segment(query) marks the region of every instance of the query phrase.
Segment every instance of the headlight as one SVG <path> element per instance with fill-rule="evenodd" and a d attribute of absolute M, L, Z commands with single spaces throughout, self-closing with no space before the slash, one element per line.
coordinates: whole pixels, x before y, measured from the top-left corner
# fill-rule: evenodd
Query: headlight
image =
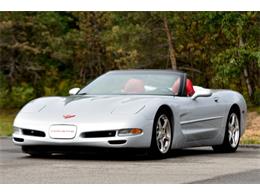
<path fill-rule="evenodd" d="M 21 129 L 17 127 L 13 127 L 13 132 L 16 134 L 21 134 Z"/>
<path fill-rule="evenodd" d="M 143 130 L 138 128 L 133 128 L 129 129 L 123 129 L 118 131 L 118 136 L 128 136 L 135 135 L 139 135 L 143 133 Z"/>

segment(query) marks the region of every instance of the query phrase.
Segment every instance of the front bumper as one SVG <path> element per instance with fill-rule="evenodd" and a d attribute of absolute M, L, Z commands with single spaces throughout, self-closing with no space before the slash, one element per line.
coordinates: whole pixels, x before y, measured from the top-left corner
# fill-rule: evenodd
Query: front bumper
<path fill-rule="evenodd" d="M 116 137 L 94 138 L 82 138 L 78 137 L 71 139 L 54 139 L 46 137 L 45 138 L 41 138 L 30 136 L 13 134 L 13 142 L 17 145 L 26 146 L 35 145 L 40 146 L 38 145 L 47 146 L 81 146 L 102 147 L 113 147 L 118 148 L 116 147 L 137 148 L 145 148 L 150 146 L 150 142 L 149 141 L 145 136 L 144 134 L 132 136 L 122 137 L 124 136 Z"/>
<path fill-rule="evenodd" d="M 97 137 L 85 138 L 80 136 L 82 132 L 79 127 L 75 137 L 71 139 L 54 139 L 49 135 L 48 131 L 44 131 L 45 133 L 45 137 L 40 137 L 28 135 L 24 135 L 23 133 L 19 132 L 14 132 L 12 136 L 14 144 L 22 146 L 59 146 L 82 146 L 93 147 L 116 148 L 146 148 L 150 147 L 152 134 L 152 121 L 148 122 L 148 120 L 142 127 L 143 133 L 137 135 L 119 136 L 117 132 L 116 135 L 112 137 Z M 20 128 L 26 128 L 24 127 L 17 127 Z"/>

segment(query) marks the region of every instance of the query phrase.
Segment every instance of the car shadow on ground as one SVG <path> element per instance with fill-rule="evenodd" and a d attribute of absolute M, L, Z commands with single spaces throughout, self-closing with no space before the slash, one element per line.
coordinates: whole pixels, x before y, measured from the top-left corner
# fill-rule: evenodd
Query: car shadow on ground
<path fill-rule="evenodd" d="M 148 154 L 150 153 L 146 150 L 108 150 L 90 150 L 82 152 L 70 153 L 55 153 L 51 155 L 39 156 L 26 156 L 25 158 L 49 159 L 58 160 L 94 160 L 115 161 L 135 161 L 156 160 L 171 159 L 192 156 L 208 155 L 212 155 L 217 154 L 210 148 L 206 148 L 200 149 L 193 148 L 191 149 L 184 149 L 172 150 L 169 155 L 165 158 L 156 157 Z"/>

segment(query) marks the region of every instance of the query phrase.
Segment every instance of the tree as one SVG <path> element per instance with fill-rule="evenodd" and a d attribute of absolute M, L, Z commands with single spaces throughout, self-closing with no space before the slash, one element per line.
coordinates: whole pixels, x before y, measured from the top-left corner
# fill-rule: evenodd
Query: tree
<path fill-rule="evenodd" d="M 99 75 L 109 70 L 118 69 L 170 69 L 176 69 L 187 72 L 195 84 L 210 88 L 229 88 L 240 91 L 247 99 L 248 103 L 258 104 L 260 97 L 260 81 L 259 20 L 260 16 L 258 12 L 1 12 L 0 17 L 0 107 L 10 106 L 17 107 L 21 106 L 26 102 L 35 97 L 50 95 L 66 95 L 69 88 L 76 86 L 83 86 Z"/>

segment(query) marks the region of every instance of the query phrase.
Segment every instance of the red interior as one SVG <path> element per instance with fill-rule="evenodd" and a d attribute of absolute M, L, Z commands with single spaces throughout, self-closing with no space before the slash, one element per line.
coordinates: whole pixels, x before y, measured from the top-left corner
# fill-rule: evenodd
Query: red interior
<path fill-rule="evenodd" d="M 189 79 L 187 79 L 186 82 L 186 88 L 185 86 L 187 96 L 192 96 L 195 92 L 194 88 L 193 87 L 192 81 Z M 180 78 L 178 78 L 174 83 L 172 86 L 172 90 L 175 95 L 178 95 L 180 84 Z"/>
<path fill-rule="evenodd" d="M 174 83 L 172 86 L 172 92 L 175 94 L 173 95 L 178 95 L 180 84 L 180 78 L 178 78 Z"/>
<path fill-rule="evenodd" d="M 133 79 L 129 79 L 126 83 L 124 87 L 124 91 L 128 93 L 143 93 L 145 91 L 144 86 L 144 81 L 139 79 L 137 79 L 131 78 Z"/>
<path fill-rule="evenodd" d="M 187 79 L 186 82 L 186 92 L 187 96 L 192 96 L 195 92 L 194 88 L 193 87 L 192 81 L 189 79 Z"/>

